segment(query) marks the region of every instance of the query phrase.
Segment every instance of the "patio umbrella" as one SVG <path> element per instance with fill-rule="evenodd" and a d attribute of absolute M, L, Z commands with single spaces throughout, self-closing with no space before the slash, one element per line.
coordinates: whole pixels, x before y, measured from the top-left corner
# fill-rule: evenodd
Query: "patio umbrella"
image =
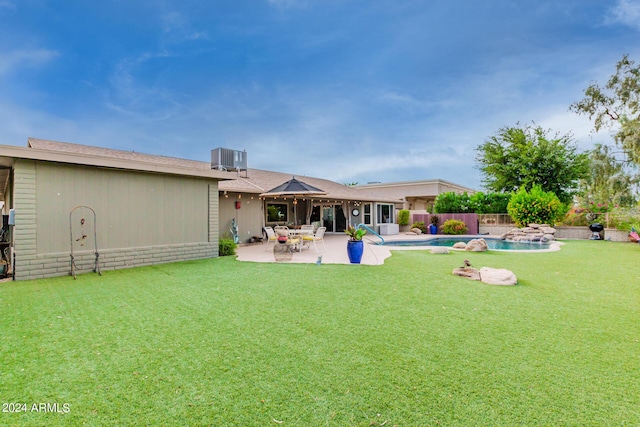
<path fill-rule="evenodd" d="M 264 193 L 260 194 L 260 197 L 270 197 L 289 196 L 298 197 L 320 195 L 327 194 L 324 190 L 318 188 L 310 185 L 293 177 L 292 179 Z M 297 223 L 297 212 L 296 205 L 294 202 L 294 223 Z"/>

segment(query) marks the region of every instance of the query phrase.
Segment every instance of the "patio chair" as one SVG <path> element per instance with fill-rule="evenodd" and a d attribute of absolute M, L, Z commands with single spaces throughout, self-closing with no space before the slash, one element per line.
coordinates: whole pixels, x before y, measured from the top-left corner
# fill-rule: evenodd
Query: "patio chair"
<path fill-rule="evenodd" d="M 302 231 L 310 231 L 312 235 L 315 229 L 316 228 L 312 225 L 302 225 L 301 228 Z"/>
<path fill-rule="evenodd" d="M 323 251 L 326 251 L 326 247 L 324 243 L 323 237 L 327 227 L 319 227 L 314 235 L 303 235 L 302 240 L 303 238 L 303 244 L 311 245 L 309 243 L 313 242 L 316 252 L 319 253 L 317 241 L 322 243 Z"/>
<path fill-rule="evenodd" d="M 281 226 L 277 225 L 273 227 L 274 233 L 275 231 L 276 238 L 283 237 L 283 236 L 288 237 L 289 235 L 289 228 L 286 226 Z"/>
<path fill-rule="evenodd" d="M 280 235 L 284 236 L 288 236 L 289 232 L 289 228 L 286 226 L 282 225 L 277 225 L 273 227 L 274 233 L 275 231 L 276 236 L 280 236 Z"/>
<path fill-rule="evenodd" d="M 267 245 L 265 251 L 269 250 L 270 243 L 271 244 L 275 245 L 276 241 L 276 235 L 273 228 L 269 226 L 265 227 L 264 228 L 264 229 L 267 235 Z"/>
<path fill-rule="evenodd" d="M 301 225 L 299 235 L 301 239 L 301 243 L 300 248 L 301 249 L 305 247 L 309 247 L 310 243 L 313 240 L 309 239 L 314 236 L 313 235 L 315 230 L 315 226 L 308 224 L 304 225 Z M 304 237 L 305 236 L 310 237 L 305 242 Z"/>

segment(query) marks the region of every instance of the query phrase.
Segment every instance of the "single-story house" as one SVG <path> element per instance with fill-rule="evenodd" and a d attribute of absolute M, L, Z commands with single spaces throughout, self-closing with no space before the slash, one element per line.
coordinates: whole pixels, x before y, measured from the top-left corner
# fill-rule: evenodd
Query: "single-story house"
<path fill-rule="evenodd" d="M 395 205 L 402 202 L 399 198 L 375 193 L 325 179 L 306 176 L 294 176 L 286 173 L 247 168 L 249 169 L 237 171 L 236 179 L 219 182 L 220 198 L 220 235 L 231 237 L 236 226 L 240 243 L 248 241 L 255 237 L 263 237 L 263 226 L 313 224 L 326 227 L 328 233 L 342 233 L 348 225 L 365 224 L 378 233 L 384 225 L 395 223 Z M 321 190 L 323 194 L 307 194 L 270 196 L 265 193 L 294 178 L 317 189 Z"/>
<path fill-rule="evenodd" d="M 350 186 L 319 178 L 300 176 L 295 178 L 318 190 L 305 194 L 276 195 L 269 191 L 294 178 L 290 174 L 246 168 L 246 153 L 223 149 L 212 150 L 211 163 L 68 143 L 29 138 L 26 147 L 0 145 L 0 200 L 3 204 L 3 226 L 0 235 L 0 274 L 10 271 L 16 280 L 49 277 L 99 269 L 115 269 L 218 256 L 218 238 L 235 235 L 241 243 L 263 236 L 263 226 L 283 224 L 289 225 L 312 224 L 326 227 L 328 233 L 341 233 L 349 225 L 364 224 L 380 234 L 393 234 L 396 212 L 406 202 L 425 196 L 426 192 L 409 193 L 410 181 L 401 192 L 386 191 L 384 185 Z M 226 154 L 232 154 L 232 166 L 239 160 L 242 166 L 230 172 L 214 162 L 214 156 Z M 433 197 L 443 191 L 473 191 L 438 179 Z"/>
<path fill-rule="evenodd" d="M 441 179 L 424 180 L 380 183 L 372 183 L 357 185 L 356 188 L 373 192 L 381 196 L 403 200 L 400 208 L 412 211 L 431 211 L 436 197 L 442 193 L 449 192 L 474 194 L 476 190 L 466 187 Z"/>
<path fill-rule="evenodd" d="M 67 143 L 29 138 L 27 147 L 0 145 L 0 200 L 4 201 L 2 242 L 0 246 L 3 266 L 11 265 L 15 280 L 65 275 L 70 273 L 72 260 L 77 271 L 90 271 L 99 259 L 100 269 L 114 269 L 217 256 L 219 233 L 218 219 L 219 181 L 236 175 L 232 173 L 212 169 L 210 163 Z"/>

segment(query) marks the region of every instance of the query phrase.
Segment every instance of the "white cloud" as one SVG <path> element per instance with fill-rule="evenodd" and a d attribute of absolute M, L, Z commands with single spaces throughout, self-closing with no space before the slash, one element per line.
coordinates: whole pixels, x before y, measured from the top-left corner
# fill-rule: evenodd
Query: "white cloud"
<path fill-rule="evenodd" d="M 611 135 L 606 131 L 602 131 L 598 133 L 593 133 L 593 123 L 588 118 L 558 107 L 554 110 L 548 111 L 546 115 L 536 123 L 545 129 L 549 129 L 562 135 L 570 133 L 581 150 L 589 150 L 593 148 L 595 143 L 614 144 Z"/>
<path fill-rule="evenodd" d="M 193 40 L 208 39 L 208 33 L 205 31 L 200 31 L 193 29 L 189 19 L 179 12 L 171 12 L 164 14 L 161 18 L 161 27 L 164 32 L 175 38 L 174 42 L 180 42 L 188 40 Z"/>
<path fill-rule="evenodd" d="M 605 23 L 612 24 L 622 24 L 640 30 L 640 1 L 636 0 L 619 0 L 615 6 L 611 10 L 609 16 L 605 19 Z"/>
<path fill-rule="evenodd" d="M 16 69 L 43 65 L 54 59 L 58 56 L 58 52 L 52 50 L 42 49 L 37 49 L 35 50 L 19 50 L 7 52 L 0 52 L 0 75 L 10 72 Z"/>
<path fill-rule="evenodd" d="M 109 79 L 109 86 L 105 94 L 107 107 L 124 115 L 137 118 L 144 122 L 151 121 L 163 120 L 169 117 L 175 109 L 180 107 L 168 89 L 155 87 L 145 83 L 137 77 L 138 70 L 147 62 L 155 59 L 173 57 L 166 51 L 151 53 L 144 53 L 132 58 L 126 58 L 116 63 Z"/>
<path fill-rule="evenodd" d="M 339 182 L 350 181 L 355 177 L 362 176 L 381 176 L 386 174 L 391 171 L 402 171 L 412 169 L 422 169 L 426 172 L 443 165 L 447 165 L 452 168 L 458 168 L 463 162 L 458 149 L 450 149 L 443 152 L 436 153 L 428 152 L 415 153 L 411 152 L 398 153 L 394 151 L 366 154 L 359 156 L 357 162 L 353 162 L 350 158 L 338 159 L 332 160 L 331 175 L 331 179 Z M 327 176 L 326 167 L 324 171 L 320 170 L 316 170 L 316 176 Z M 371 171 L 375 171 L 374 175 Z"/>
<path fill-rule="evenodd" d="M 2 117 L 2 126 L 0 126 L 0 144 L 7 145 L 25 146 L 28 137 L 35 137 L 55 139 L 62 139 L 66 136 L 73 135 L 79 135 L 76 124 L 72 121 L 39 110 L 24 108 L 18 105 L 7 103 L 0 103 L 0 117 Z"/>
<path fill-rule="evenodd" d="M 411 95 L 406 93 L 402 93 L 395 91 L 390 91 L 386 90 L 379 93 L 377 97 L 378 102 L 390 108 L 397 109 L 401 109 L 409 112 L 418 113 L 426 111 L 429 106 L 429 103 L 422 100 L 418 99 Z"/>

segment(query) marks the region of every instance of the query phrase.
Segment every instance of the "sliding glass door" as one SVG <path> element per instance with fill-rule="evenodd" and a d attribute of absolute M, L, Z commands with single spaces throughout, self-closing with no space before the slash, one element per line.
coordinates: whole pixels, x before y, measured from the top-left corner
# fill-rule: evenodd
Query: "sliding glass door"
<path fill-rule="evenodd" d="M 347 226 L 347 220 L 342 208 L 342 205 L 324 205 L 320 206 L 314 206 L 312 212 L 311 221 L 320 221 L 321 225 L 325 227 L 327 232 L 341 232 L 345 230 Z"/>
<path fill-rule="evenodd" d="M 326 227 L 326 231 L 329 232 L 333 232 L 334 230 L 334 207 L 332 206 L 323 206 L 322 209 L 322 226 Z"/>
<path fill-rule="evenodd" d="M 390 223 L 394 223 L 394 211 L 393 213 L 394 205 L 392 204 L 377 204 L 377 224 Z"/>

